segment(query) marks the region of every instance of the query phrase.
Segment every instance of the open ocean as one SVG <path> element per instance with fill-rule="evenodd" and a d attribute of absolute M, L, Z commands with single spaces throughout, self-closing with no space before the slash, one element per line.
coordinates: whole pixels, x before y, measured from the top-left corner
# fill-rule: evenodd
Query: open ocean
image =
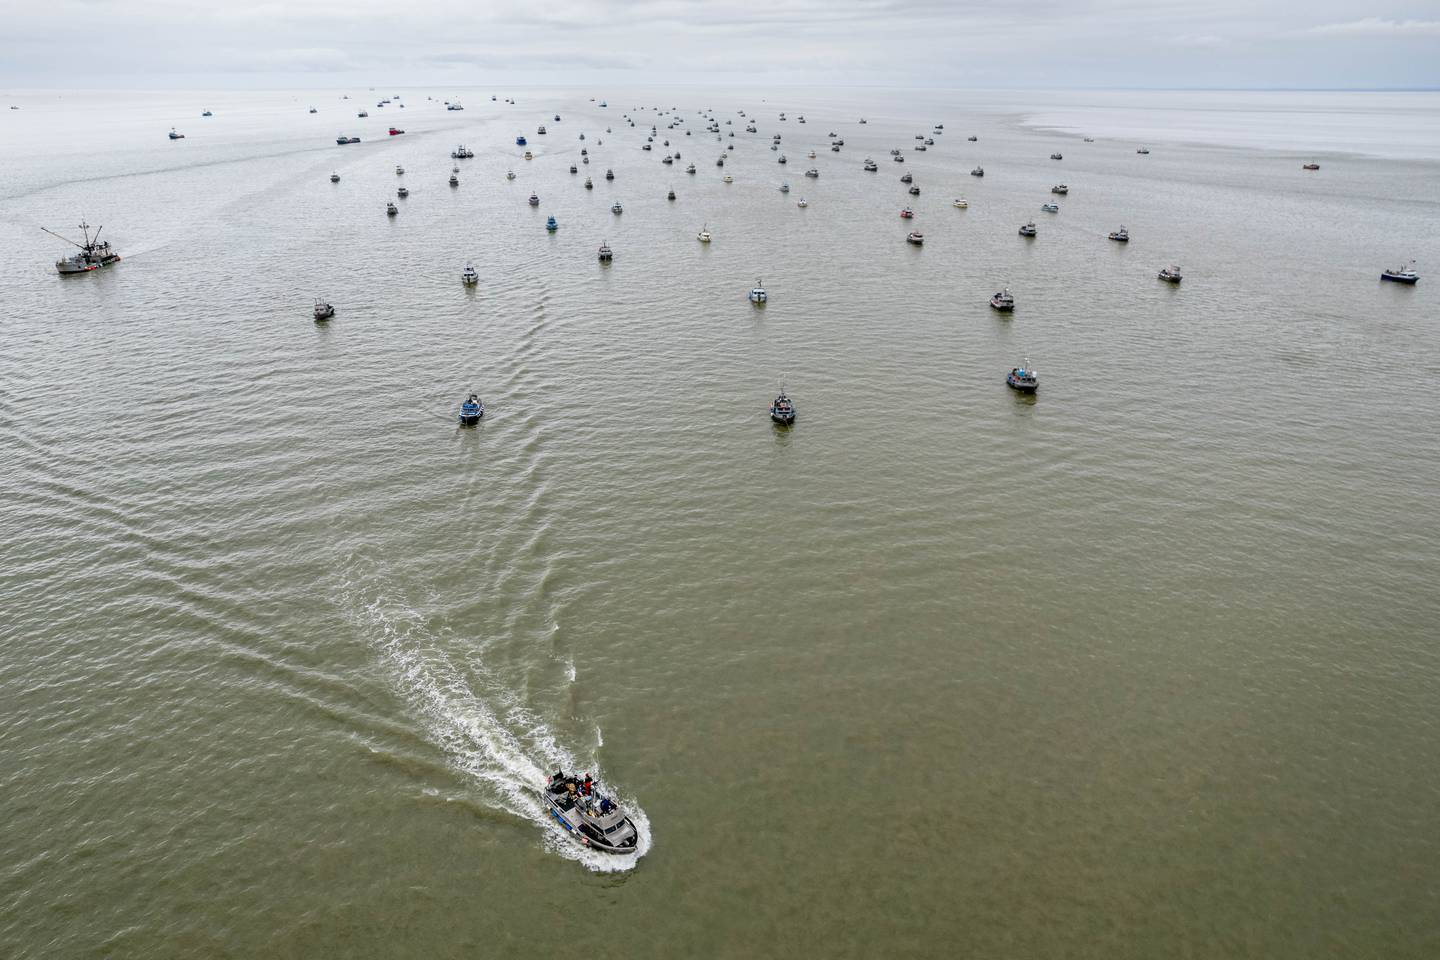
<path fill-rule="evenodd" d="M 203 93 L 10 91 L 0 97 L 0 797 L 0 957 L 692 957 L 1431 958 L 1440 946 L 1440 95 L 695 89 L 373 89 Z M 547 821 L 537 791 L 555 765 L 596 774 L 636 819 L 642 850 L 624 861 L 580 849 Z M 92 275 L 58 277 L 52 266 L 83 216 L 125 259 Z M 793 429 L 772 426 L 765 408 L 783 384 L 800 411 Z M 1027 357 L 1041 376 L 1036 396 L 1009 391 L 1004 374 Z M 457 405 L 473 389 L 488 405 L 478 428 L 457 427 Z M 1380 269 L 1414 259 L 1419 285 L 1380 283 Z M 987 305 L 1007 285 L 1018 303 L 1009 317 Z M 337 305 L 328 325 L 311 321 L 314 297 Z M 449 187 L 452 148 L 474 149 Z M 761 277 L 770 302 L 745 300 Z"/>

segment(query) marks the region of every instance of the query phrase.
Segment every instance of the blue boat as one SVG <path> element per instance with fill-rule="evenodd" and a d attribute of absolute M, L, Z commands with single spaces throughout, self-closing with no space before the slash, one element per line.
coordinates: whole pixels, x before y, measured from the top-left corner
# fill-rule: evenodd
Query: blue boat
<path fill-rule="evenodd" d="M 550 232 L 555 232 L 558 228 L 558 222 L 554 216 L 548 216 L 546 224 L 546 230 Z"/>
<path fill-rule="evenodd" d="M 523 146 L 527 144 L 526 138 L 522 135 L 517 137 L 515 141 L 516 145 Z"/>
<path fill-rule="evenodd" d="M 461 405 L 458 420 L 463 425 L 474 425 L 483 417 L 484 413 L 483 403 L 476 394 L 471 393 Z"/>

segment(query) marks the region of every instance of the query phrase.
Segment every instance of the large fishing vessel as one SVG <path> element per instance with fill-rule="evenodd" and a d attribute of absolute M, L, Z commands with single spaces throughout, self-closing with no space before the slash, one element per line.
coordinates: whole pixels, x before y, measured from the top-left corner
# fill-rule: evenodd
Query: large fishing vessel
<path fill-rule="evenodd" d="M 101 242 L 98 238 L 103 227 L 97 228 L 93 239 L 89 232 L 88 224 L 83 222 L 79 225 L 84 237 L 84 244 L 74 241 L 46 228 L 40 229 L 79 248 L 80 252 L 60 259 L 56 261 L 56 271 L 61 274 L 68 274 L 92 271 L 121 261 L 120 255 L 114 252 L 108 242 Z"/>

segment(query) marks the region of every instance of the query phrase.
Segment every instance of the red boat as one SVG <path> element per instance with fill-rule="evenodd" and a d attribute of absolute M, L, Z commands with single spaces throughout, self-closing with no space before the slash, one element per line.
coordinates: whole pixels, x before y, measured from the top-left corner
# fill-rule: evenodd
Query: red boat
<path fill-rule="evenodd" d="M 900 212 L 900 217 L 908 219 L 913 218 L 914 215 L 912 210 L 907 207 Z"/>
<path fill-rule="evenodd" d="M 405 133 L 404 129 L 400 129 L 393 126 L 389 128 L 389 135 L 393 136 L 398 135 Z"/>

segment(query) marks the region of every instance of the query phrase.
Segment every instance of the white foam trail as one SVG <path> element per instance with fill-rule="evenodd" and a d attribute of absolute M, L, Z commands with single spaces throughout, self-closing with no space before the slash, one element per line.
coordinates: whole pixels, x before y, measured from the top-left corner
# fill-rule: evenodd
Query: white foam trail
<path fill-rule="evenodd" d="M 378 597 L 362 603 L 347 597 L 347 610 L 390 670 L 397 688 L 411 704 L 430 738 L 445 751 L 457 769 L 494 789 L 499 807 L 544 829 L 544 847 L 597 872 L 628 871 L 650 849 L 651 833 L 648 818 L 636 802 L 607 784 L 607 791 L 628 813 L 638 833 L 637 852 L 634 856 L 609 855 L 581 847 L 551 819 L 538 795 L 551 769 L 588 770 L 603 780 L 593 755 L 583 763 L 559 744 L 548 727 L 487 672 L 470 664 L 477 684 L 495 680 L 493 687 L 477 691 L 424 624 L 424 616 L 407 605 Z M 596 725 L 597 748 L 604 741 Z M 574 677 L 573 663 L 569 667 L 571 681 Z"/>
<path fill-rule="evenodd" d="M 573 661 L 567 661 L 566 666 L 566 678 L 568 682 L 575 682 L 577 675 L 575 665 Z"/>

